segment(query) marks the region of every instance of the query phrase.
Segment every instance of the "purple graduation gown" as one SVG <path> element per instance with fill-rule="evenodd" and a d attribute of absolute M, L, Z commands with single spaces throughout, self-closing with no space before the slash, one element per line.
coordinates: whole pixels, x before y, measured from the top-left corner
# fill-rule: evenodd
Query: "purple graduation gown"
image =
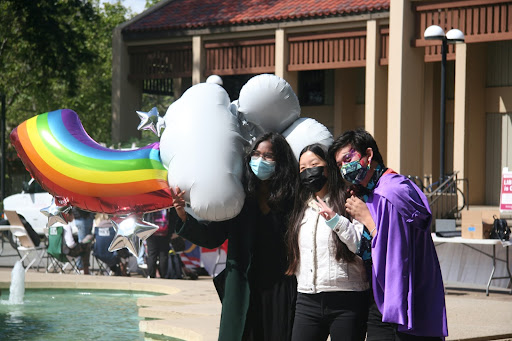
<path fill-rule="evenodd" d="M 383 322 L 398 324 L 398 331 L 419 336 L 437 336 L 442 337 L 448 335 L 443 281 L 437 254 L 430 233 L 431 213 L 427 199 L 417 186 L 404 176 L 394 173 L 382 175 L 377 184 L 368 198 L 367 204 L 377 228 L 377 234 L 372 241 L 372 256 L 373 264 L 372 275 L 373 291 L 376 304 L 383 316 Z"/>

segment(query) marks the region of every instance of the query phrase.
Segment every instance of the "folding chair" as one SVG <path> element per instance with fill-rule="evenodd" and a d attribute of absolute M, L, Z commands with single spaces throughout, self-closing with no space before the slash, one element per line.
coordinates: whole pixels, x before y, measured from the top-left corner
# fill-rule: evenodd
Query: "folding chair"
<path fill-rule="evenodd" d="M 111 224 L 108 226 L 96 226 L 94 230 L 95 241 L 93 247 L 92 253 L 93 257 L 93 264 L 95 260 L 100 270 L 100 274 L 112 275 L 112 269 L 117 265 L 118 261 L 116 254 L 112 252 L 108 251 L 108 246 L 109 247 L 115 235 L 115 230 Z"/>
<path fill-rule="evenodd" d="M 98 265 L 100 273 L 110 275 L 114 274 L 119 275 L 121 274 L 121 266 L 122 250 L 111 252 L 108 249 L 115 235 L 115 230 L 110 221 L 102 221 L 99 225 L 95 227 L 94 232 L 95 240 L 92 251 L 93 259 Z"/>
<path fill-rule="evenodd" d="M 70 268 L 71 266 L 71 271 L 80 274 L 80 272 L 76 265 L 76 262 L 74 258 L 65 254 L 63 251 L 63 243 L 65 242 L 63 239 L 63 226 L 58 225 L 54 225 L 48 228 L 48 249 L 47 247 L 48 261 L 47 272 L 50 272 L 50 269 L 53 269 L 53 272 L 57 272 L 64 273 L 69 264 Z"/>
<path fill-rule="evenodd" d="M 30 233 L 35 234 L 33 230 L 29 232 L 28 228 L 33 229 L 28 226 L 26 228 L 16 211 L 5 210 L 4 213 L 10 225 L 1 226 L 5 229 L 9 229 L 16 240 L 15 241 L 18 245 L 16 249 L 23 265 L 24 265 L 24 260 L 30 256 L 28 255 L 34 255 L 25 269 L 26 273 L 32 265 L 37 261 L 37 270 L 44 257 L 45 253 L 44 245 L 40 244 L 38 237 L 35 243 L 33 236 L 31 237 Z"/>
<path fill-rule="evenodd" d="M 99 258 L 92 254 L 91 271 L 91 272 L 96 271 L 97 276 L 98 275 L 103 275 L 110 276 L 114 273 L 113 272 L 108 265 Z"/>

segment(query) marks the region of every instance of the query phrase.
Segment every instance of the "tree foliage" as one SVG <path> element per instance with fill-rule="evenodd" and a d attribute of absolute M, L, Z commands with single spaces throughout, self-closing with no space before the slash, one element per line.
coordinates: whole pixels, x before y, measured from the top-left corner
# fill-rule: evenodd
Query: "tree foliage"
<path fill-rule="evenodd" d="M 126 20 L 129 13 L 120 2 L 100 5 L 99 0 L 1 0 L 0 5 L 0 81 L 0 93 L 6 94 L 7 128 L 8 133 L 17 125 L 28 118 L 38 114 L 62 108 L 70 108 L 78 113 L 86 130 L 94 140 L 109 143 L 111 127 L 111 68 L 112 58 L 111 39 L 113 28 Z"/>
<path fill-rule="evenodd" d="M 146 0 L 145 9 L 147 9 L 153 6 L 162 1 L 163 0 Z"/>
<path fill-rule="evenodd" d="M 115 27 L 129 19 L 132 14 L 121 2 L 100 4 L 100 0 L 0 0 L 0 93 L 6 96 L 6 138 L 14 128 L 28 118 L 45 112 L 66 108 L 76 111 L 89 135 L 95 140 L 109 145 L 111 141 L 112 32 Z M 7 166 L 8 182 L 13 175 L 24 173 L 23 167 L 12 146 L 7 142 Z"/>

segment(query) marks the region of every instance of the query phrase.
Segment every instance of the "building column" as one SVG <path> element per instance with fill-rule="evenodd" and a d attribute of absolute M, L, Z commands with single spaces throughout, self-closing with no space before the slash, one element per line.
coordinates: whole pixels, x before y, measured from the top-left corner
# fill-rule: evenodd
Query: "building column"
<path fill-rule="evenodd" d="M 344 130 L 344 123 L 342 115 L 343 113 L 342 106 L 343 102 L 342 100 L 343 94 L 341 89 L 342 89 L 344 83 L 342 77 L 342 69 L 334 69 L 334 94 L 333 113 L 334 117 L 333 122 L 334 122 L 333 127 L 333 134 L 335 138 L 341 134 Z"/>
<path fill-rule="evenodd" d="M 289 44 L 287 40 L 287 35 L 285 29 L 277 29 L 275 32 L 275 65 L 274 74 L 286 80 L 290 85 L 296 94 L 298 94 L 298 72 L 292 72 L 288 71 L 289 53 Z"/>
<path fill-rule="evenodd" d="M 173 87 L 172 92 L 173 90 L 173 96 L 175 100 L 180 98 L 182 96 L 183 92 L 182 81 L 183 80 L 180 76 L 180 78 L 173 78 L 173 84 L 172 82 Z"/>
<path fill-rule="evenodd" d="M 422 155 L 423 145 L 423 129 L 422 125 L 423 113 L 423 93 L 424 49 L 411 47 L 411 42 L 415 34 L 415 18 L 411 4 L 412 0 L 391 0 L 390 7 L 390 26 L 388 83 L 387 152 L 387 165 L 391 168 L 400 173 L 408 175 L 423 175 Z M 383 141 L 376 141 L 380 145 Z"/>
<path fill-rule="evenodd" d="M 465 137 L 464 142 L 465 142 L 463 167 L 463 177 L 469 180 L 471 198 L 466 198 L 466 202 L 475 205 L 485 205 L 486 167 L 482 165 L 485 161 L 486 149 L 486 75 L 487 51 L 486 44 L 472 44 L 470 45 L 465 45 L 466 53 L 466 64 L 465 81 L 466 89 L 465 98 L 466 102 L 464 126 Z M 460 65 L 456 65 L 456 79 L 462 75 L 457 75 Z M 460 161 L 457 161 L 457 167 L 453 169 L 459 171 Z M 459 52 L 459 46 L 456 46 L 457 53 L 463 53 L 464 48 Z M 464 63 L 462 56 L 460 62 L 458 61 L 459 55 L 457 54 L 457 63 Z M 459 158 L 461 155 L 454 155 L 454 158 Z M 459 145 L 460 141 L 456 140 Z"/>
<path fill-rule="evenodd" d="M 205 68 L 205 50 L 203 46 L 203 36 L 193 36 L 192 41 L 192 56 L 193 60 L 192 69 L 192 85 L 204 82 L 205 80 L 204 74 Z"/>
<path fill-rule="evenodd" d="M 380 59 L 381 37 L 379 30 L 379 22 L 375 20 L 368 20 L 367 25 L 366 50 L 365 91 L 365 128 L 379 143 L 379 149 L 384 159 L 386 159 L 387 123 L 387 76 L 385 68 L 380 65 Z"/>
<path fill-rule="evenodd" d="M 285 30 L 281 28 L 275 30 L 275 75 L 276 75 L 284 79 L 288 79 L 288 72 L 287 68 L 289 57 L 289 47 Z"/>
<path fill-rule="evenodd" d="M 454 141 L 455 141 L 453 149 L 453 170 L 458 172 L 458 178 L 461 179 L 465 178 L 465 168 L 467 144 L 466 125 L 466 105 L 467 89 L 466 85 L 467 79 L 467 44 L 457 44 L 455 48 L 456 52 L 455 69 L 455 83 L 454 106 Z M 462 205 L 462 196 L 457 204 Z M 465 192 L 465 187 L 462 188 Z"/>
<path fill-rule="evenodd" d="M 140 136 L 140 132 L 136 129 L 140 121 L 135 111 L 141 110 L 142 100 L 142 81 L 137 81 L 129 80 L 128 76 L 130 72 L 130 57 L 128 53 L 127 47 L 123 40 L 121 31 L 124 26 L 119 26 L 114 29 L 112 40 L 112 97 L 111 101 L 112 105 L 112 142 L 116 143 L 124 141 L 133 136 Z"/>
<path fill-rule="evenodd" d="M 364 119 L 362 117 L 364 114 L 364 109 L 360 110 L 359 111 L 356 103 L 357 90 L 356 82 L 360 81 L 357 77 L 362 77 L 361 74 L 357 68 L 345 68 L 341 69 L 335 69 L 334 80 L 335 87 L 334 90 L 334 99 L 333 108 L 334 120 L 333 133 L 335 137 L 339 136 L 345 131 L 363 127 L 364 123 Z"/>

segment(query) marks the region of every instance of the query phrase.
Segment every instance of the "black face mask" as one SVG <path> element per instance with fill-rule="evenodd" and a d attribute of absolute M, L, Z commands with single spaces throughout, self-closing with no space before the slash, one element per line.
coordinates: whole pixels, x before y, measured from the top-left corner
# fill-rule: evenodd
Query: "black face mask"
<path fill-rule="evenodd" d="M 324 172 L 324 166 L 319 167 L 307 168 L 303 170 L 300 174 L 300 178 L 302 185 L 310 190 L 315 193 L 321 190 L 327 181 L 327 177 L 323 174 Z"/>

